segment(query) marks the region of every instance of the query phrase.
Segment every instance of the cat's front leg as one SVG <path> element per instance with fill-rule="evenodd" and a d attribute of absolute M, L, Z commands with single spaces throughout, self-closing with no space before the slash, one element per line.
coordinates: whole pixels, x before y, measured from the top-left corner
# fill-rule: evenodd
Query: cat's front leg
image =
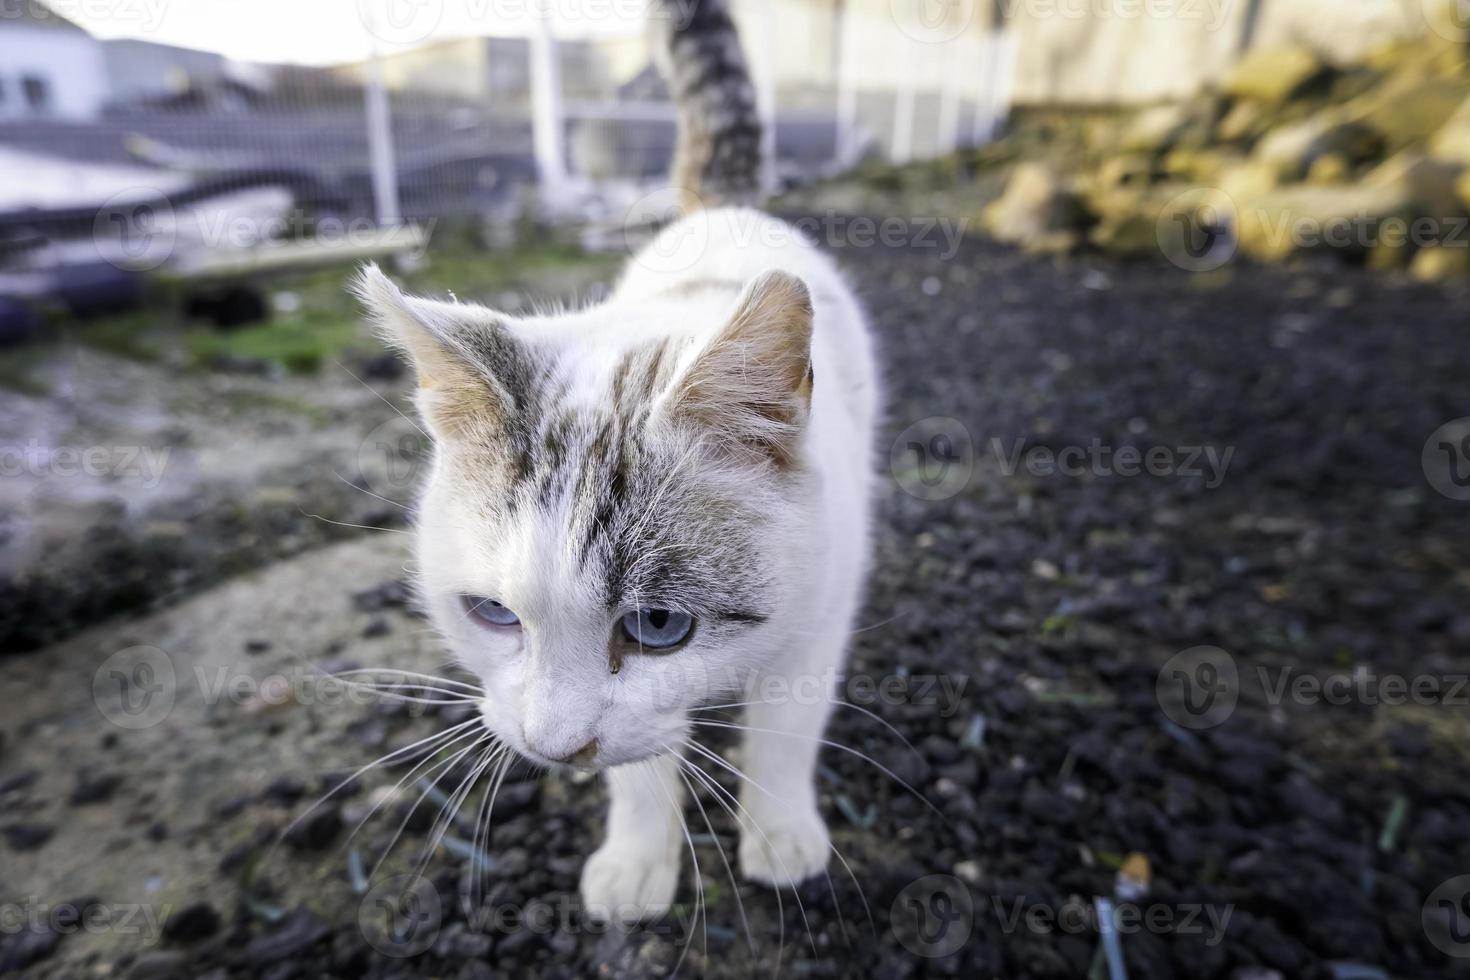
<path fill-rule="evenodd" d="M 746 878 L 778 887 L 797 884 L 824 871 L 831 850 L 828 830 L 818 810 L 815 777 L 816 761 L 831 704 L 833 679 L 812 665 L 803 672 L 784 675 L 786 694 L 747 706 L 742 760 L 748 780 L 742 780 L 740 865 Z"/>
<path fill-rule="evenodd" d="M 579 889 L 588 913 L 602 920 L 629 922 L 660 915 L 671 906 L 676 891 L 684 841 L 682 817 L 683 783 L 678 774 L 678 761 L 669 755 L 613 768 L 606 773 L 610 801 L 605 842 L 586 860 Z"/>

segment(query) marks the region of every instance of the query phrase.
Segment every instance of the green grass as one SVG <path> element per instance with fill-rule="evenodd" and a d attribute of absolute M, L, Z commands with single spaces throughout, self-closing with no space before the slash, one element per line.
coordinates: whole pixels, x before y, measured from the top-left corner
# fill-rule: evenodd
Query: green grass
<path fill-rule="evenodd" d="M 279 315 L 266 322 L 229 330 L 218 330 L 207 327 L 189 329 L 183 336 L 184 347 L 193 366 L 207 368 L 218 358 L 227 356 L 278 362 L 295 373 L 313 373 L 329 361 L 353 354 L 375 351 L 380 345 L 356 318 L 342 312 L 323 310 L 303 310 L 292 315 Z"/>

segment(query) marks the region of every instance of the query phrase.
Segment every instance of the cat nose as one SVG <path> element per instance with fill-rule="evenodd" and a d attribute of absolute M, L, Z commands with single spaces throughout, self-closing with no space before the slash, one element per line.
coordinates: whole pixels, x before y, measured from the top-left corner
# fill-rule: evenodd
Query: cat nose
<path fill-rule="evenodd" d="M 579 749 L 572 753 L 556 760 L 560 763 L 573 766 L 582 766 L 589 765 L 595 757 L 599 748 L 597 739 L 593 738 Z"/>

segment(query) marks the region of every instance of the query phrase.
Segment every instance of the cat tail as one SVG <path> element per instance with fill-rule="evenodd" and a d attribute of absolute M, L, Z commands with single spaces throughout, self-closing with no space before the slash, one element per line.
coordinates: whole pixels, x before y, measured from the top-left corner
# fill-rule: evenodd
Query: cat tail
<path fill-rule="evenodd" d="M 678 131 L 671 178 L 685 213 L 720 205 L 758 205 L 763 185 L 762 128 L 754 88 L 728 0 L 653 0 L 649 16 L 655 60 L 669 85 L 677 109 Z"/>

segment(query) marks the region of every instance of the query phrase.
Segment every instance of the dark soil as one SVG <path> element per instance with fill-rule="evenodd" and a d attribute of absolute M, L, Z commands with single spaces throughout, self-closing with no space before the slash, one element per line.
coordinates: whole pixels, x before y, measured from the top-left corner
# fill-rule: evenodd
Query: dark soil
<path fill-rule="evenodd" d="M 115 965 L 136 975 L 231 977 L 626 977 L 771 975 L 791 976 L 1077 978 L 1099 969 L 1100 943 L 1087 911 L 1118 890 L 1119 864 L 1140 853 L 1153 869 L 1149 893 L 1133 900 L 1150 925 L 1118 937 L 1130 978 L 1457 976 L 1463 963 L 1440 950 L 1426 929 L 1425 902 L 1445 880 L 1470 872 L 1470 789 L 1465 676 L 1470 674 L 1470 506 L 1436 492 L 1420 464 L 1425 441 L 1444 422 L 1470 414 L 1467 289 L 1411 285 L 1329 266 L 1287 270 L 1238 267 L 1225 279 L 1089 259 L 1040 260 L 976 243 L 948 262 L 918 251 L 852 250 L 840 256 L 872 309 L 890 387 L 875 567 L 850 662 L 854 678 L 907 678 L 883 701 L 850 684 L 848 698 L 871 707 L 918 749 L 918 757 L 863 712 L 838 710 L 828 736 L 866 754 L 928 799 L 922 803 L 869 761 L 835 749 L 823 753 L 823 806 L 846 864 L 792 897 L 729 881 L 698 809 L 687 811 L 705 881 L 708 926 L 685 930 L 677 916 L 627 935 L 591 927 L 576 911 L 577 874 L 600 834 L 602 795 L 596 783 L 525 775 L 497 802 L 484 908 L 519 913 L 471 923 L 457 897 L 466 859 L 441 848 L 428 863 L 426 895 L 400 909 L 428 924 L 392 957 L 371 947 L 386 876 L 358 882 L 342 857 L 344 817 L 383 776 L 307 823 L 265 860 L 280 814 L 299 814 L 320 789 L 285 783 L 217 814 L 221 826 L 262 828 L 255 842 L 219 856 L 222 877 L 241 882 L 232 905 L 190 907 L 157 948 Z M 1026 447 L 1168 447 L 1182 466 L 1191 446 L 1234 451 L 1223 474 L 1051 475 L 1002 467 L 1016 439 Z M 933 418 L 918 440 L 974 474 L 941 500 L 912 495 L 912 469 L 890 470 L 889 446 L 915 423 Z M 1235 710 L 1200 720 L 1166 663 L 1201 645 L 1223 649 L 1236 677 L 1218 681 Z M 363 761 L 447 722 L 390 710 L 353 718 L 347 743 Z M 413 629 L 396 588 L 342 581 L 357 597 L 356 629 Z M 0 962 L 29 976 L 60 968 L 55 938 L 24 932 L 0 938 Z M 389 806 L 353 844 L 374 856 L 405 820 L 408 871 L 431 828 Z M 1355 675 L 1346 698 L 1272 693 L 1278 680 Z M 295 862 L 325 860 L 317 901 L 284 900 Z M 36 847 L 40 829 L 17 817 L 6 829 L 8 847 Z M 732 822 L 706 799 L 714 832 L 734 858 Z M 1383 681 L 1390 675 L 1438 692 L 1402 701 Z M 73 780 L 88 806 L 102 806 L 98 772 Z M 4 799 L 24 801 L 36 789 L 22 777 Z M 693 882 L 684 883 L 679 913 L 696 904 Z M 1216 684 L 1189 660 L 1185 676 Z"/>

